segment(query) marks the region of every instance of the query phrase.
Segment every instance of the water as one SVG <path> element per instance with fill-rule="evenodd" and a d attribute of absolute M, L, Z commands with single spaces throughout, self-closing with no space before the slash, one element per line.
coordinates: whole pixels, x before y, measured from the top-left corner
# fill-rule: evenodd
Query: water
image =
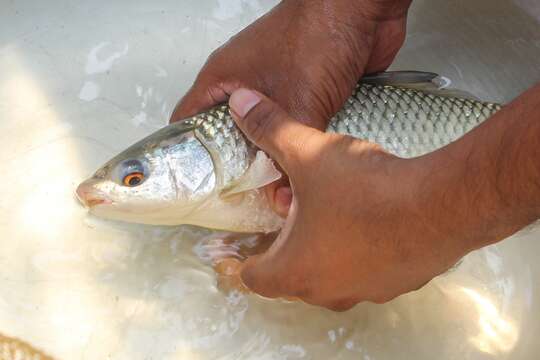
<path fill-rule="evenodd" d="M 102 222 L 87 216 L 73 196 L 74 187 L 104 161 L 134 141 L 164 125 L 178 98 L 186 91 L 209 52 L 274 4 L 269 1 L 162 1 L 139 5 L 124 1 L 80 3 L 58 1 L 42 4 L 24 1 L 4 3 L 0 20 L 0 161 L 3 165 L 0 200 L 0 334 L 20 339 L 57 359 L 390 359 L 399 358 L 438 359 L 529 359 L 540 351 L 535 336 L 540 328 L 539 281 L 540 277 L 538 231 L 533 229 L 503 243 L 469 255 L 455 271 L 440 277 L 421 290 L 399 298 L 386 305 L 361 304 L 347 313 L 335 313 L 300 303 L 262 299 L 257 296 L 221 290 L 206 256 L 216 243 L 216 234 L 192 227 L 175 228 L 151 227 Z M 412 16 L 408 42 L 394 68 L 443 72 L 456 86 L 466 88 L 488 100 L 507 101 L 540 78 L 540 26 L 524 0 L 519 7 L 504 1 L 449 4 L 443 1 L 418 1 Z"/>

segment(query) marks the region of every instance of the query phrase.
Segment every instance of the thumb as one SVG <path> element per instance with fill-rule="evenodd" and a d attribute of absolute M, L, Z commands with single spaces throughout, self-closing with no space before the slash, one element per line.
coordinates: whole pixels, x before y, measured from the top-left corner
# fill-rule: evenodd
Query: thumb
<path fill-rule="evenodd" d="M 282 166 L 287 173 L 292 167 L 291 162 L 295 162 L 300 154 L 309 150 L 308 142 L 317 137 L 322 136 L 322 132 L 309 127 L 290 117 L 281 107 L 265 96 L 257 91 L 240 88 L 232 93 L 229 102 L 232 116 L 242 131 L 253 143 L 266 152 Z"/>

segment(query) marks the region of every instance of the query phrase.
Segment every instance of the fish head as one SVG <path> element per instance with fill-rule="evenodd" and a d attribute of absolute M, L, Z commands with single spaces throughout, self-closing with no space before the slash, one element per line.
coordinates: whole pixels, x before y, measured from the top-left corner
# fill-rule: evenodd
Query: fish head
<path fill-rule="evenodd" d="M 175 123 L 166 127 L 133 145 L 110 160 L 95 172 L 93 176 L 81 183 L 76 190 L 77 196 L 82 204 L 89 208 L 90 212 L 100 217 L 131 222 L 153 224 L 174 224 L 184 217 L 186 217 L 212 194 L 216 186 L 216 176 L 213 162 L 209 152 L 194 134 L 194 128 L 191 124 Z"/>

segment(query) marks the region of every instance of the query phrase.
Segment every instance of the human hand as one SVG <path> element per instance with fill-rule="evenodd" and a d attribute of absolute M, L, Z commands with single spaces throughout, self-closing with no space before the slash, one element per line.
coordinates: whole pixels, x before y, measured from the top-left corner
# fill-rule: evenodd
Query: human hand
<path fill-rule="evenodd" d="M 297 120 L 323 131 L 329 120 L 342 106 L 363 74 L 383 71 L 390 65 L 402 44 L 405 37 L 407 11 L 411 0 L 311 0 L 307 1 L 287 0 L 282 2 L 271 11 L 240 32 L 211 54 L 188 93 L 180 100 L 171 117 L 171 122 L 179 121 L 225 101 L 232 92 L 241 87 L 253 88 L 269 96 Z M 265 191 L 274 210 L 281 215 L 285 215 L 290 203 L 290 190 L 287 179 L 283 178 L 265 187 Z"/>
<path fill-rule="evenodd" d="M 411 0 L 358 0 L 353 2 L 344 0 L 286 0 L 232 38 L 224 45 L 212 53 L 199 74 L 193 86 L 178 104 L 171 117 L 172 122 L 188 117 L 227 100 L 228 96 L 239 87 L 253 88 L 269 96 L 296 119 L 321 130 L 325 129 L 328 121 L 341 107 L 362 75 L 387 69 L 404 41 L 407 10 Z"/>
<path fill-rule="evenodd" d="M 468 228 L 460 217 L 449 213 L 439 200 L 449 195 L 438 186 L 442 183 L 427 180 L 431 175 L 432 165 L 426 167 L 423 159 L 401 159 L 387 153 L 377 145 L 342 135 L 324 133 L 304 125 L 290 117 L 274 102 L 258 92 L 241 89 L 233 93 L 229 102 L 234 119 L 247 137 L 279 163 L 290 178 L 293 194 L 293 201 L 283 229 L 268 251 L 245 261 L 240 277 L 248 288 L 266 297 L 296 297 L 306 302 L 338 310 L 345 310 L 362 301 L 385 302 L 403 293 L 417 289 L 448 269 L 475 246 L 464 235 Z"/>

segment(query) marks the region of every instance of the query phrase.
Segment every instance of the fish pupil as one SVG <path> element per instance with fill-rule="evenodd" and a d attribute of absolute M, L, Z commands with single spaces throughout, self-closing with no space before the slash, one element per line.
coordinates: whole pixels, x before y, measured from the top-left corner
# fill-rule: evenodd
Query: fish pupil
<path fill-rule="evenodd" d="M 134 176 L 130 178 L 128 182 L 130 186 L 134 186 L 138 185 L 141 181 L 140 177 L 136 176 Z"/>

